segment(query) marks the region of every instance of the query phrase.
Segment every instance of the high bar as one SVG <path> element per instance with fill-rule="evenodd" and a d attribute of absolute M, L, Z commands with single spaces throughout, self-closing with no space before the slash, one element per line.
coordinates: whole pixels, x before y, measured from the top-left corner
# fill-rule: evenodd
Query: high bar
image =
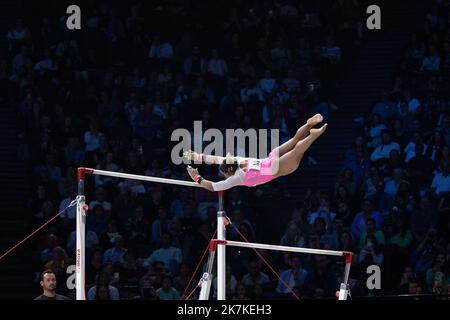
<path fill-rule="evenodd" d="M 272 245 L 256 243 L 241 242 L 235 241 L 229 241 L 227 240 L 223 242 L 228 246 L 240 247 L 253 248 L 270 250 L 285 251 L 303 253 L 318 254 L 323 255 L 340 256 L 344 256 L 351 253 L 349 252 L 319 249 L 303 248 L 293 247 L 276 245 Z M 220 244 L 220 241 L 217 242 Z"/>
<path fill-rule="evenodd" d="M 89 168 L 78 168 L 78 178 L 84 177 L 84 173 L 96 175 L 115 177 L 120 178 L 137 180 L 151 182 L 167 184 L 178 185 L 193 187 L 200 187 L 200 185 L 194 182 L 190 181 L 179 180 L 163 178 L 131 174 L 116 172 L 101 170 Z"/>

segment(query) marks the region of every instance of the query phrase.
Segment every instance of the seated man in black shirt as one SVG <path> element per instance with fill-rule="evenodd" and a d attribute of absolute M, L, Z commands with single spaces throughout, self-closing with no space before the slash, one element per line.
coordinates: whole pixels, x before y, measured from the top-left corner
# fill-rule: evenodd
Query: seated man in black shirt
<path fill-rule="evenodd" d="M 41 279 L 40 283 L 43 288 L 43 294 L 35 298 L 34 300 L 71 300 L 67 297 L 62 295 L 56 294 L 56 277 L 52 270 L 45 270 L 41 275 Z"/>

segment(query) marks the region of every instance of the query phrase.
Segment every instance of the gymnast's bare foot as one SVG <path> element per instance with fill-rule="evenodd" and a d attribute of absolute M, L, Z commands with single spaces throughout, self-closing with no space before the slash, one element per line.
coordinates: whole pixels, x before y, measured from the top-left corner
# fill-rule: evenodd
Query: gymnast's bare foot
<path fill-rule="evenodd" d="M 317 114 L 307 120 L 307 124 L 312 127 L 313 127 L 319 123 L 321 123 L 323 120 L 323 118 L 321 114 L 317 113 Z"/>
<path fill-rule="evenodd" d="M 316 129 L 312 129 L 310 130 L 310 134 L 313 138 L 317 138 L 326 131 L 327 125 L 328 124 L 324 124 L 321 128 Z"/>

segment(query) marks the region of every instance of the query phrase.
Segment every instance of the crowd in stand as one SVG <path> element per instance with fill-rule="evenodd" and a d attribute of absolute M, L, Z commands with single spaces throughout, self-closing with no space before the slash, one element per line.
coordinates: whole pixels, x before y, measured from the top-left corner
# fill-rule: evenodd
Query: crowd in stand
<path fill-rule="evenodd" d="M 327 119 L 336 108 L 332 101 L 342 73 L 350 64 L 364 38 L 360 16 L 363 12 L 358 1 L 230 1 L 221 5 L 204 1 L 174 1 L 155 6 L 149 3 L 130 4 L 92 1 L 83 10 L 83 29 L 75 32 L 65 29 L 64 11 L 51 16 L 18 20 L 8 33 L 9 53 L 0 66 L 7 76 L 11 100 L 17 108 L 21 125 L 19 157 L 29 164 L 32 190 L 29 203 L 30 231 L 64 209 L 63 214 L 33 241 L 32 262 L 38 279 L 42 270 L 52 269 L 61 285 L 65 283 L 67 267 L 75 262 L 75 207 L 66 208 L 76 196 L 76 167 L 81 166 L 136 174 L 188 180 L 184 166 L 174 166 L 170 160 L 172 130 L 179 128 L 193 130 L 193 120 L 201 120 L 203 128 L 280 128 L 282 141 L 288 138 L 308 116 L 320 112 Z M 278 215 L 285 226 L 285 233 L 278 241 L 283 245 L 354 251 L 355 255 L 350 282 L 353 296 L 375 294 L 365 287 L 366 267 L 375 264 L 383 269 L 383 292 L 410 293 L 447 291 L 449 278 L 450 195 L 449 137 L 450 128 L 448 75 L 450 59 L 450 41 L 447 23 L 448 7 L 438 6 L 428 14 L 423 27 L 411 37 L 391 91 L 387 90 L 376 104 L 352 147 L 346 151 L 342 171 L 331 193 L 310 190 L 301 202 L 288 204 Z M 101 177 L 87 179 L 86 288 L 88 299 L 184 299 L 196 286 L 199 277 L 189 284 L 190 277 L 215 231 L 217 202 L 214 194 L 204 190 Z M 300 297 L 333 298 L 344 273 L 342 261 L 325 257 L 261 252 L 279 271 L 281 282 L 252 251 L 228 249 L 227 299 L 291 299 L 291 288 Z M 230 190 L 226 202 L 226 211 L 234 226 L 228 230 L 230 240 L 264 240 L 264 217 L 258 217 L 253 199 L 280 191 L 276 181 L 261 188 Z M 221 179 L 215 166 L 206 166 L 200 170 L 213 180 Z M 213 283 L 212 297 L 217 296 L 216 279 Z M 74 292 L 60 287 L 70 296 Z"/>

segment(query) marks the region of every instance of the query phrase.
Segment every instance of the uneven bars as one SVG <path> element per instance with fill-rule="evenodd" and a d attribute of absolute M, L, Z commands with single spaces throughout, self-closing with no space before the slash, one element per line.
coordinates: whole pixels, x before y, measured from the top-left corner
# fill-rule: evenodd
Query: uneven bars
<path fill-rule="evenodd" d="M 253 248 L 271 250 L 283 251 L 287 251 L 301 253 L 305 253 L 325 255 L 340 256 L 344 256 L 352 254 L 351 252 L 341 251 L 325 250 L 321 249 L 301 248 L 285 246 L 275 245 L 262 244 L 258 243 L 250 243 L 246 242 L 230 241 L 227 240 L 223 242 L 228 246 L 240 247 Z"/>
<path fill-rule="evenodd" d="M 107 171 L 89 168 L 78 168 L 84 171 L 84 173 L 97 175 L 114 177 L 127 179 L 131 179 L 144 181 L 160 183 L 167 184 L 187 186 L 194 187 L 200 187 L 200 185 L 194 182 L 188 181 L 171 179 L 155 177 L 123 173 L 117 172 Z"/>

